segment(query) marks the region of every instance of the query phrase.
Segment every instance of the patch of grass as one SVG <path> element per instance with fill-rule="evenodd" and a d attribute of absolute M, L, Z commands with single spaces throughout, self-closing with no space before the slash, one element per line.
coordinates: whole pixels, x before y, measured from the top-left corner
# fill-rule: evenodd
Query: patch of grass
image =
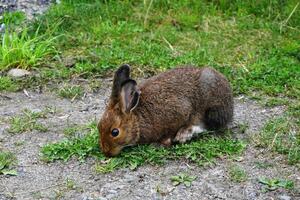
<path fill-rule="evenodd" d="M 18 141 L 14 142 L 14 144 L 17 148 L 18 147 L 25 145 L 26 142 L 24 141 Z"/>
<path fill-rule="evenodd" d="M 258 2 L 248 1 L 194 1 L 124 1 L 120 2 L 110 1 L 76 1 L 62 0 L 61 4 L 53 5 L 45 15 L 39 17 L 30 27 L 30 35 L 34 35 L 37 29 L 39 31 L 38 36 L 45 34 L 49 31 L 49 27 L 56 26 L 49 38 L 60 36 L 54 45 L 58 52 L 54 60 L 47 57 L 43 59 L 55 67 L 40 70 L 41 75 L 38 79 L 50 79 L 63 80 L 78 77 L 90 78 L 94 76 L 105 75 L 108 70 L 114 69 L 122 63 L 130 63 L 137 71 L 148 72 L 146 71 L 156 72 L 163 71 L 178 65 L 191 64 L 199 66 L 208 65 L 215 67 L 226 75 L 232 83 L 235 94 L 250 94 L 255 91 L 261 91 L 265 94 L 272 96 L 282 95 L 295 98 L 299 97 L 299 52 L 300 47 L 299 38 L 299 8 L 297 0 L 279 1 L 262 0 Z M 67 57 L 83 58 L 72 67 L 63 67 L 59 61 Z M 32 86 L 30 83 L 25 86 Z"/>
<path fill-rule="evenodd" d="M 266 148 L 273 151 L 277 152 L 281 154 L 287 155 L 287 160 L 289 164 L 296 164 L 300 162 L 300 134 L 299 125 L 293 117 L 287 114 L 285 116 L 278 118 L 270 120 L 263 128 L 258 135 L 254 135 L 253 139 L 257 146 Z"/>
<path fill-rule="evenodd" d="M 247 174 L 245 170 L 239 166 L 235 165 L 234 166 L 230 166 L 229 171 L 229 175 L 230 179 L 234 182 L 239 182 L 237 183 L 243 182 L 247 180 Z"/>
<path fill-rule="evenodd" d="M 58 95 L 61 97 L 70 99 L 75 100 L 73 99 L 80 98 L 82 95 L 83 97 L 84 92 L 82 87 L 78 86 L 66 86 L 64 87 L 60 89 L 59 88 Z"/>
<path fill-rule="evenodd" d="M 12 153 L 8 152 L 0 151 L 0 174 L 9 175 L 17 175 L 17 171 L 14 169 L 13 168 L 16 163 L 16 159 L 14 155 Z"/>
<path fill-rule="evenodd" d="M 0 20 L 1 25 L 3 22 L 6 26 L 17 25 L 21 25 L 24 21 L 26 17 L 24 12 L 18 11 L 14 12 L 5 12 L 2 16 Z"/>
<path fill-rule="evenodd" d="M 69 191 L 70 190 L 76 189 L 76 184 L 74 180 L 68 178 L 67 180 L 66 178 L 66 182 L 65 185 L 66 183 L 66 187 Z"/>
<path fill-rule="evenodd" d="M 88 127 L 84 126 L 74 125 L 75 126 L 71 126 L 64 129 L 63 132 L 66 137 L 70 137 L 70 138 L 75 136 L 79 134 L 78 133 L 82 132 Z"/>
<path fill-rule="evenodd" d="M 246 132 L 246 131 L 249 127 L 248 123 L 240 123 L 237 125 L 238 131 L 241 135 L 242 134 Z"/>
<path fill-rule="evenodd" d="M 190 187 L 192 183 L 196 178 L 195 176 L 190 176 L 186 174 L 180 173 L 179 175 L 173 176 L 169 179 L 171 180 L 173 185 L 176 186 L 181 185 L 179 184 L 183 184 L 187 187 Z"/>
<path fill-rule="evenodd" d="M 18 89 L 18 85 L 10 78 L 5 76 L 0 76 L 0 91 L 16 91 Z"/>
<path fill-rule="evenodd" d="M 93 123 L 87 127 L 90 132 L 90 133 L 82 137 L 74 138 L 70 139 L 66 139 L 60 142 L 52 144 L 49 144 L 43 147 L 41 151 L 43 155 L 42 159 L 45 161 L 50 162 L 57 160 L 62 160 L 66 161 L 70 159 L 72 156 L 77 156 L 80 161 L 84 161 L 85 158 L 89 156 L 94 155 L 105 158 L 102 156 L 104 155 L 100 155 L 98 144 L 98 137 L 97 130 L 93 127 L 97 126 Z"/>
<path fill-rule="evenodd" d="M 92 92 L 96 92 L 100 89 L 102 85 L 101 81 L 96 79 L 97 80 L 90 80 L 89 83 L 89 87 Z"/>
<path fill-rule="evenodd" d="M 45 118 L 47 113 L 46 111 L 36 112 L 31 111 L 27 109 L 25 109 L 21 115 L 13 117 L 10 120 L 10 126 L 7 131 L 10 133 L 16 134 L 17 133 L 22 133 L 28 131 L 36 130 L 38 131 L 45 132 L 49 129 L 36 121 L 40 118 Z"/>
<path fill-rule="evenodd" d="M 98 137 L 98 133 L 95 123 L 89 126 L 89 133 L 82 137 L 72 138 L 56 143 L 47 145 L 42 148 L 43 160 L 48 161 L 62 160 L 67 161 L 73 156 L 77 157 L 81 162 L 87 157 L 93 155 L 97 156 L 101 161 L 95 167 L 97 172 L 104 173 L 108 173 L 120 168 L 126 168 L 135 169 L 144 164 L 164 164 L 167 160 L 186 159 L 199 165 L 203 165 L 209 163 L 213 163 L 215 158 L 226 155 L 228 156 L 241 153 L 245 147 L 245 145 L 242 141 L 219 137 L 209 136 L 191 142 L 186 144 L 179 144 L 169 148 L 159 148 L 152 145 L 141 145 L 131 148 L 124 149 L 124 151 L 117 157 L 106 159 L 99 149 Z"/>
<path fill-rule="evenodd" d="M 288 110 L 288 114 L 292 117 L 293 117 L 294 120 L 297 126 L 300 127 L 300 102 L 298 101 L 295 102 L 290 104 L 289 105 Z"/>
<path fill-rule="evenodd" d="M 285 105 L 289 104 L 289 100 L 281 98 L 271 98 L 267 99 L 267 100 L 264 105 L 268 107 L 273 107 L 278 106 Z"/>
<path fill-rule="evenodd" d="M 273 167 L 273 164 L 269 162 L 262 162 L 259 161 L 255 162 L 255 165 L 259 168 L 265 169 L 268 168 Z"/>
<path fill-rule="evenodd" d="M 288 189 L 290 190 L 294 188 L 294 182 L 290 180 L 276 179 L 278 178 L 272 179 L 264 178 L 260 178 L 258 179 L 259 183 L 264 184 L 263 191 L 267 192 L 268 191 L 273 191 L 279 188 L 283 188 Z"/>
<path fill-rule="evenodd" d="M 0 71 L 6 70 L 12 68 L 18 68 L 29 69 L 40 65 L 44 62 L 46 57 L 51 55 L 56 54 L 56 50 L 54 44 L 56 41 L 57 37 L 50 37 L 45 34 L 43 35 L 39 34 L 39 29 L 37 29 L 35 34 L 31 36 L 28 32 L 28 28 L 24 27 L 22 31 L 18 34 L 16 31 L 6 30 L 4 34 L 3 34 L 1 38 L 0 57 Z"/>

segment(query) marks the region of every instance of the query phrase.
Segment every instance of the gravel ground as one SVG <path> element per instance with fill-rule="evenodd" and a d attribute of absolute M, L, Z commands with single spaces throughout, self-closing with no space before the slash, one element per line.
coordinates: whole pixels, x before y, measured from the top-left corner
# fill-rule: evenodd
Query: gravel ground
<path fill-rule="evenodd" d="M 49 7 L 51 0 L 0 0 L 0 16 L 3 12 L 8 11 L 22 11 L 27 15 L 29 19 L 32 19 L 36 14 L 40 14 L 42 13 Z"/>
<path fill-rule="evenodd" d="M 170 162 L 163 166 L 157 166 L 145 165 L 134 171 L 123 169 L 107 174 L 96 174 L 94 167 L 96 162 L 94 158 L 89 158 L 86 162 L 81 163 L 74 159 L 67 162 L 44 163 L 40 158 L 40 148 L 47 143 L 58 141 L 64 138 L 62 130 L 70 125 L 77 124 L 84 124 L 100 117 L 105 107 L 105 102 L 110 92 L 106 89 L 102 89 L 96 93 L 88 93 L 84 99 L 72 102 L 66 99 L 61 99 L 51 92 L 39 93 L 29 90 L 30 98 L 21 92 L 0 94 L 0 149 L 12 151 L 17 156 L 18 162 L 18 176 L 0 176 L 0 199 L 78 199 L 82 200 L 93 199 L 202 199 L 251 199 L 255 200 L 272 199 L 300 199 L 300 195 L 298 192 L 281 189 L 266 193 L 262 192 L 262 185 L 256 181 L 258 177 L 282 178 L 294 180 L 297 188 L 300 184 L 300 175 L 297 167 L 285 165 L 285 160 L 281 157 L 254 147 L 250 143 L 239 161 L 230 160 L 225 158 L 218 159 L 217 164 L 206 168 L 201 168 L 193 164 L 181 160 Z M 263 108 L 255 102 L 242 96 L 235 98 L 235 109 L 234 124 L 246 123 L 250 126 L 243 135 L 236 134 L 236 137 L 247 138 L 260 129 L 269 118 L 281 115 L 284 109 L 283 107 Z M 42 110 L 50 106 L 58 111 L 39 121 L 44 124 L 50 129 L 45 133 L 35 131 L 12 135 L 5 130 L 9 127 L 7 121 L 10 117 L 20 114 L 23 109 Z M 237 165 L 246 170 L 248 177 L 246 181 L 242 183 L 231 182 L 227 169 L 233 164 Z M 188 188 L 182 185 L 175 187 L 171 184 L 170 177 L 182 172 L 195 176 L 196 180 L 192 182 L 192 186 Z M 272 166 L 266 169 L 257 167 L 257 162 L 267 162 Z M 71 180 L 73 187 L 67 187 L 66 180 Z"/>

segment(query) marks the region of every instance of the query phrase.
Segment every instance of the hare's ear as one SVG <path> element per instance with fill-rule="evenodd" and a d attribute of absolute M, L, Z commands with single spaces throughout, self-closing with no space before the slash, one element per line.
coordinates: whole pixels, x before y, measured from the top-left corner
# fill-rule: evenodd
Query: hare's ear
<path fill-rule="evenodd" d="M 121 66 L 120 66 L 118 70 L 115 73 L 113 83 L 111 96 L 110 100 L 114 103 L 117 103 L 119 99 L 119 95 L 121 91 L 121 85 L 130 78 L 130 69 L 129 65 L 125 64 Z"/>
<path fill-rule="evenodd" d="M 140 95 L 140 91 L 138 90 L 136 81 L 130 79 L 126 81 L 122 84 L 120 99 L 121 107 L 121 108 L 124 113 L 126 113 L 130 112 L 136 108 L 139 102 Z"/>

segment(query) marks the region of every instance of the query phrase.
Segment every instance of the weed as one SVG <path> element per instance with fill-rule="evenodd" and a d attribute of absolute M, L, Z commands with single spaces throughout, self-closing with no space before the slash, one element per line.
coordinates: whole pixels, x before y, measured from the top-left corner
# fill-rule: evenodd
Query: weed
<path fill-rule="evenodd" d="M 247 132 L 246 131 L 249 127 L 250 126 L 246 123 L 240 123 L 237 125 L 238 131 L 238 132 L 243 134 L 243 133 Z"/>
<path fill-rule="evenodd" d="M 298 101 L 295 103 L 290 103 L 288 109 L 288 115 L 291 115 L 289 116 L 293 117 L 294 120 L 297 126 L 300 127 L 300 102 Z"/>
<path fill-rule="evenodd" d="M 93 123 L 88 127 L 90 127 L 89 129 L 90 133 L 80 138 L 77 138 L 67 139 L 58 143 L 50 144 L 47 145 L 42 148 L 43 160 L 50 162 L 56 160 L 62 160 L 66 161 L 70 159 L 72 156 L 77 156 L 81 162 L 82 161 L 88 156 L 93 155 L 99 155 L 99 151 L 97 143 L 98 139 L 98 137 L 97 133 L 95 129 L 91 128 L 91 126 L 95 126 L 95 123 Z"/>
<path fill-rule="evenodd" d="M 89 83 L 89 87 L 92 92 L 96 92 L 100 89 L 102 85 L 101 81 L 96 79 L 97 80 L 90 80 Z"/>
<path fill-rule="evenodd" d="M 159 148 L 152 145 L 141 145 L 131 148 L 124 149 L 122 153 L 117 157 L 106 159 L 104 155 L 99 150 L 98 131 L 94 122 L 93 124 L 89 125 L 89 133 L 82 137 L 77 137 L 69 139 L 57 143 L 45 145 L 42 149 L 43 159 L 46 161 L 64 160 L 65 161 L 69 160 L 72 156 L 76 156 L 82 162 L 87 156 L 96 155 L 100 161 L 100 162 L 96 164 L 95 168 L 97 172 L 104 173 L 108 173 L 120 168 L 129 168 L 133 170 L 144 164 L 163 164 L 168 160 L 174 160 L 184 158 L 199 165 L 202 165 L 208 163 L 213 163 L 215 158 L 219 157 L 222 155 L 229 155 L 238 154 L 243 151 L 245 144 L 240 141 L 228 138 L 224 138 L 209 136 L 191 142 L 186 144 L 179 144 L 169 148 Z"/>
<path fill-rule="evenodd" d="M 16 25 L 21 25 L 24 21 L 26 17 L 24 13 L 19 11 L 15 11 L 17 12 L 5 12 L 0 20 L 0 23 L 3 23 L 7 26 Z"/>
<path fill-rule="evenodd" d="M 22 146 L 25 144 L 25 141 L 17 141 L 15 143 L 14 141 L 14 145 L 17 147 Z"/>
<path fill-rule="evenodd" d="M 262 162 L 258 161 L 254 163 L 256 164 L 255 165 L 259 168 L 263 168 L 264 169 L 268 168 L 273 167 L 273 164 L 268 162 Z"/>
<path fill-rule="evenodd" d="M 73 127 L 68 127 L 63 130 L 64 135 L 68 137 L 73 137 L 79 132 L 83 131 L 85 127 L 83 126 L 71 126 Z"/>
<path fill-rule="evenodd" d="M 41 118 L 45 118 L 47 113 L 45 112 L 47 111 L 41 112 L 34 112 L 27 109 L 23 110 L 23 111 L 22 115 L 13 117 L 10 120 L 10 126 L 8 130 L 7 131 L 14 134 L 17 133 L 22 133 L 28 131 L 36 130 L 38 131 L 45 132 L 49 129 L 43 125 L 37 122 L 37 119 Z"/>
<path fill-rule="evenodd" d="M 0 91 L 16 91 L 18 87 L 16 83 L 10 78 L 5 76 L 0 76 Z"/>
<path fill-rule="evenodd" d="M 12 167 L 16 164 L 16 159 L 14 155 L 12 153 L 8 152 L 0 151 L 0 174 L 9 175 L 17 175 L 17 171 Z"/>
<path fill-rule="evenodd" d="M 229 171 L 229 176 L 232 181 L 240 183 L 241 182 L 243 182 L 247 180 L 247 175 L 246 171 L 239 166 L 230 166 Z"/>
<path fill-rule="evenodd" d="M 83 94 L 84 93 L 82 88 L 79 86 L 67 86 L 63 88 L 61 88 L 58 92 L 58 94 L 60 97 L 72 99 L 73 100 L 77 98 L 80 98 Z"/>
<path fill-rule="evenodd" d="M 182 173 L 178 174 L 180 175 L 173 176 L 170 178 L 172 182 L 172 184 L 175 186 L 179 186 L 177 185 L 183 184 L 187 187 L 190 187 L 192 183 L 196 178 L 197 177 L 187 175 Z"/>
<path fill-rule="evenodd" d="M 2 37 L 2 41 L 0 49 L 0 70 L 6 70 L 10 68 L 19 68 L 28 69 L 42 64 L 46 56 L 52 55 L 56 53 L 56 51 L 53 45 L 57 37 L 49 37 L 45 35 L 39 35 L 39 29 L 37 29 L 34 36 L 30 36 L 26 27 L 19 33 L 11 31 L 5 31 Z"/>
<path fill-rule="evenodd" d="M 268 107 L 271 107 L 283 105 L 286 105 L 290 102 L 286 99 L 278 98 L 270 98 L 269 100 L 268 98 L 264 105 Z"/>
<path fill-rule="evenodd" d="M 66 187 L 69 191 L 70 190 L 76 189 L 76 185 L 74 181 L 74 180 L 68 178 L 67 180 L 66 178 Z"/>
<path fill-rule="evenodd" d="M 287 155 L 287 159 L 289 164 L 296 164 L 300 162 L 300 135 L 299 126 L 295 123 L 295 119 L 287 114 L 286 116 L 270 120 L 263 128 L 259 134 L 254 136 L 253 139 L 258 146 L 265 147 L 278 153 Z"/>
<path fill-rule="evenodd" d="M 260 178 L 258 179 L 259 183 L 264 184 L 263 191 L 267 192 L 268 191 L 273 191 L 281 187 L 282 188 L 289 189 L 293 189 L 294 187 L 294 182 L 290 180 L 276 179 Z"/>

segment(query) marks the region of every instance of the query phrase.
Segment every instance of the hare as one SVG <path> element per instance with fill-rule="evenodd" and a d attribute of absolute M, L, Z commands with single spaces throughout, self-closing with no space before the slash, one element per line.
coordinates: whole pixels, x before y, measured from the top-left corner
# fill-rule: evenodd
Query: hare
<path fill-rule="evenodd" d="M 157 75 L 146 80 L 142 83 L 137 85 L 136 81 L 130 78 L 130 67 L 127 65 L 123 65 L 115 72 L 110 99 L 105 111 L 98 125 L 98 129 L 100 134 L 100 146 L 104 154 L 109 157 L 118 155 L 124 147 L 139 144 L 155 143 L 168 146 L 174 143 L 183 143 L 191 139 L 198 134 L 206 130 L 218 129 L 226 126 L 232 120 L 233 114 L 233 97 L 230 85 L 226 78 L 221 74 L 212 68 L 206 67 L 201 68 L 193 67 L 182 67 L 173 69 Z"/>

